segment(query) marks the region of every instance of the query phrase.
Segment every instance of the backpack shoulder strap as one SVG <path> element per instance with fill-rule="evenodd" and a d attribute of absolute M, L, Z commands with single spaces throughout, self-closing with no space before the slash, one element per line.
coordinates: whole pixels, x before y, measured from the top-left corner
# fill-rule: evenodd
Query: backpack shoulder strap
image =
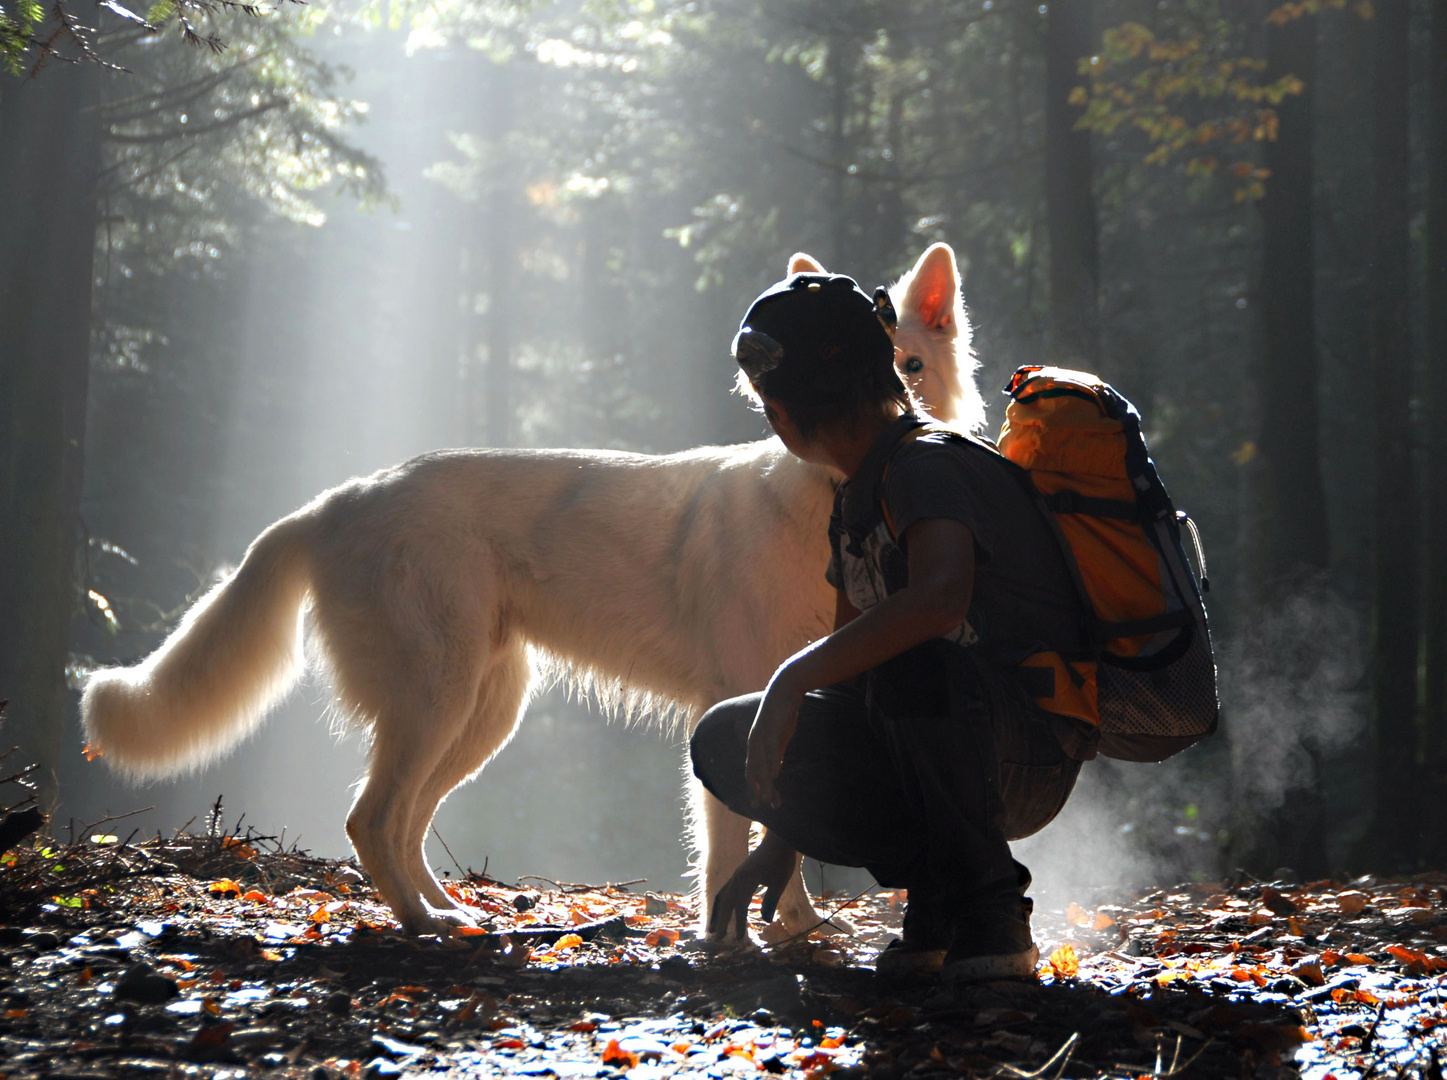
<path fill-rule="evenodd" d="M 958 444 L 973 446 L 990 454 L 1015 471 L 1024 472 L 1001 453 L 993 441 L 983 437 L 963 432 L 939 423 L 925 423 L 911 429 L 902 436 L 891 451 L 880 475 L 876 495 L 883 519 L 892 538 L 897 542 L 899 535 L 883 495 L 884 485 L 896 455 L 902 447 L 912 444 L 924 435 L 933 434 L 941 435 Z"/>

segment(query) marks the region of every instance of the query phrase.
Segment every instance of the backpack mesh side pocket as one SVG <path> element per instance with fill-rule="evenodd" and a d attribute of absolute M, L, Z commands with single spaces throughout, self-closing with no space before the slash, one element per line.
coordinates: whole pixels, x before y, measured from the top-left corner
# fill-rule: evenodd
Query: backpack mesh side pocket
<path fill-rule="evenodd" d="M 1196 623 L 1181 629 L 1181 634 L 1190 636 L 1183 653 L 1170 663 L 1147 669 L 1113 663 L 1104 657 L 1096 671 L 1101 738 L 1100 752 L 1108 757 L 1136 761 L 1159 761 L 1213 733 L 1217 725 L 1216 671 L 1209 640 Z"/>

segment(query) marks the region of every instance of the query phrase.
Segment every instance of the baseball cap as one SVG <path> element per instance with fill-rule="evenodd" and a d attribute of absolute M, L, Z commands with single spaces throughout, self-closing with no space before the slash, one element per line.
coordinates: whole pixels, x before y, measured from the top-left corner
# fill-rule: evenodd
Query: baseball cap
<path fill-rule="evenodd" d="M 829 395 L 831 390 L 873 370 L 892 365 L 894 353 L 891 334 L 894 312 L 883 289 L 872 299 L 849 276 L 798 272 L 776 283 L 753 300 L 733 342 L 733 355 L 758 390 L 776 397 L 800 391 Z"/>

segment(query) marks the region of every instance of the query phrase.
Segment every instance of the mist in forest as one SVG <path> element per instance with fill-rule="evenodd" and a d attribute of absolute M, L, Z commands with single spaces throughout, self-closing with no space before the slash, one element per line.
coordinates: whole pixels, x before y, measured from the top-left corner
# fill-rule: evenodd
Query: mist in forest
<path fill-rule="evenodd" d="M 327 488 L 436 448 L 579 446 L 658 452 L 763 437 L 766 426 L 733 391 L 729 342 L 747 305 L 802 249 L 870 289 L 896 279 L 936 240 L 957 252 L 991 435 L 1004 413 L 1000 388 L 1019 364 L 1056 362 L 1097 371 L 1139 407 L 1160 475 L 1204 533 L 1223 710 L 1220 734 L 1161 764 L 1090 761 L 1061 818 L 1019 847 L 1047 904 L 1236 870 L 1316 876 L 1369 864 L 1409 867 L 1447 852 L 1447 495 L 1437 460 L 1447 434 L 1447 30 L 1399 5 L 1297 5 L 811 0 L 516 4 L 340 5 L 324 1 L 218 24 L 222 52 L 100 18 L 98 39 L 125 70 L 55 64 L 34 81 L 1 76 L 0 203 L 34 210 L 0 222 L 0 398 L 16 402 L 0 426 L 0 600 L 15 616 L 0 624 L 0 697 L 12 698 L 8 735 L 41 762 L 58 827 L 144 834 L 205 825 L 219 796 L 223 817 L 329 856 L 348 853 L 343 822 L 366 757 L 360 735 L 338 730 L 320 665 L 237 752 L 185 779 L 131 788 L 82 753 L 77 694 L 89 669 L 143 657 L 262 530 Z M 564 685 L 540 687 L 513 741 L 441 807 L 427 856 L 441 870 L 686 889 L 682 732 L 614 718 Z M 815 887 L 859 891 L 867 875 L 812 866 Z M 72 309 L 90 282 L 90 319 Z"/>

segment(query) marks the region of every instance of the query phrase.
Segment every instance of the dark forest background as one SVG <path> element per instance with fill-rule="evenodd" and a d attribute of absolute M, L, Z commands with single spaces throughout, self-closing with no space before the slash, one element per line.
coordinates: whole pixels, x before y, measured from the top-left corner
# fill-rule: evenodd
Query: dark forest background
<path fill-rule="evenodd" d="M 1140 407 L 1162 476 L 1204 531 L 1225 710 L 1221 736 L 1157 767 L 1096 762 L 1064 817 L 1030 845 L 1040 878 L 1061 890 L 1246 867 L 1262 875 L 1441 865 L 1447 852 L 1447 147 L 1447 0 L 1175 0 L 761 0 L 367 3 L 333 0 L 247 11 L 171 2 L 143 12 L 70 0 L 53 11 L 4 2 L 0 39 L 13 72 L 0 77 L 0 696 L 11 700 L 7 738 L 40 763 L 59 827 L 154 804 L 155 810 L 106 830 L 175 828 L 223 794 L 231 813 L 335 855 L 359 750 L 327 733 L 325 685 L 311 682 L 238 754 L 193 779 L 134 792 L 82 757 L 75 705 L 87 669 L 141 656 L 262 527 L 333 483 L 439 445 L 606 446 L 657 452 L 762 435 L 761 423 L 730 390 L 729 339 L 747 302 L 801 249 L 870 286 L 898 275 L 935 239 L 957 250 L 993 428 L 1008 372 L 1042 358 L 1097 370 Z M 437 826 L 460 862 L 504 873 L 680 884 L 680 742 L 645 728 L 624 730 L 557 690 L 539 698 L 515 743 L 444 807 Z"/>

